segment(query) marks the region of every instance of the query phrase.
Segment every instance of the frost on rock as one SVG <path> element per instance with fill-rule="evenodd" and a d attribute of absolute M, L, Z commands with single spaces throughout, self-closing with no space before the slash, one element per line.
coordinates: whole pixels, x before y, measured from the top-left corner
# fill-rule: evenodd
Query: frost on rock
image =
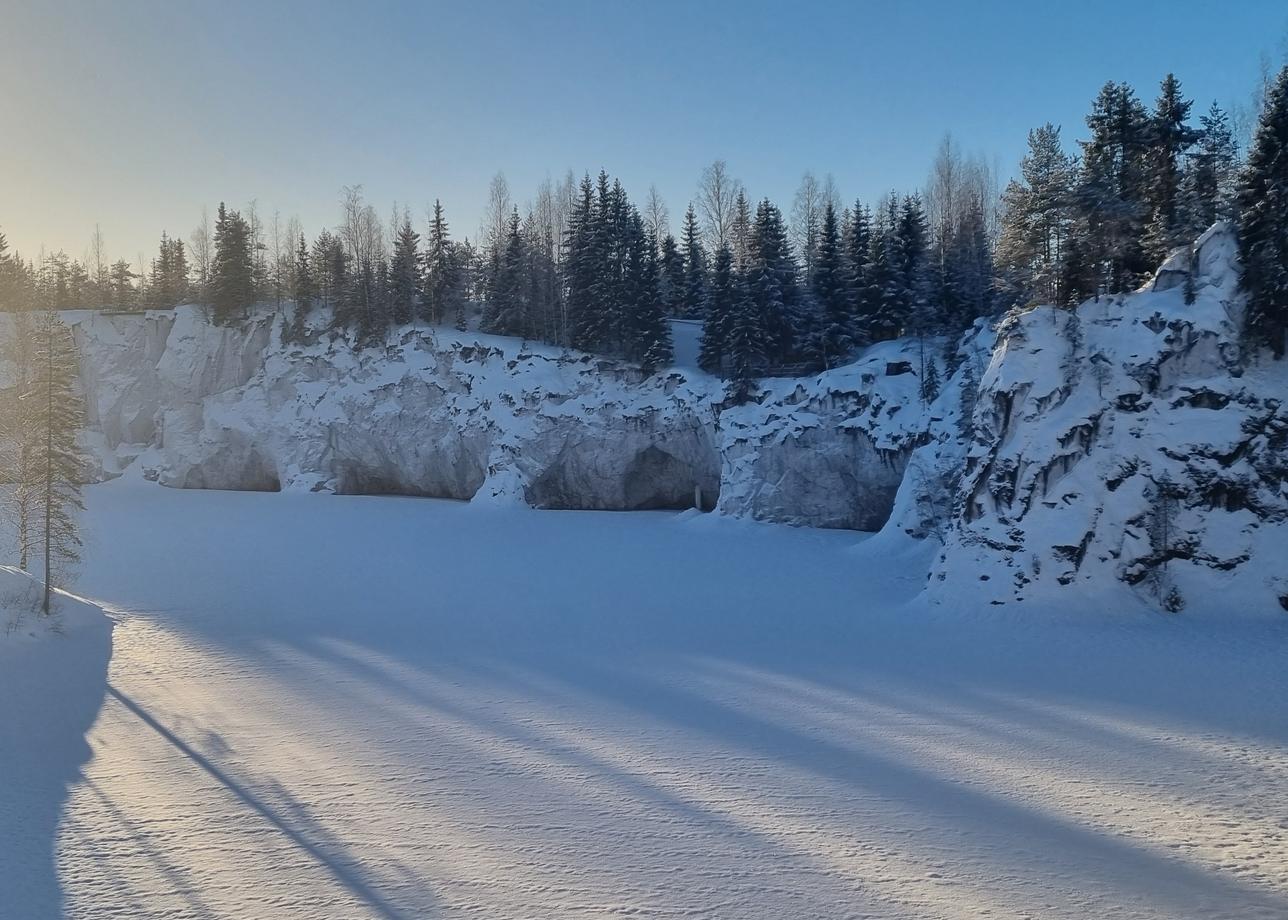
<path fill-rule="evenodd" d="M 1134 294 L 1084 303 L 1075 312 L 1043 307 L 1004 320 L 977 395 L 971 421 L 973 436 L 954 497 L 955 515 L 929 579 L 930 597 L 978 604 L 1105 594 L 1129 586 L 1151 605 L 1178 612 L 1191 597 L 1220 612 L 1265 612 L 1288 604 L 1288 573 L 1283 564 L 1288 538 L 1288 424 L 1283 403 L 1288 391 L 1288 368 L 1274 362 L 1241 361 L 1237 334 L 1241 317 L 1233 234 L 1219 224 L 1195 244 L 1195 302 L 1185 305 L 1181 283 L 1153 284 Z M 1158 278 L 1179 270 L 1169 261 Z"/>

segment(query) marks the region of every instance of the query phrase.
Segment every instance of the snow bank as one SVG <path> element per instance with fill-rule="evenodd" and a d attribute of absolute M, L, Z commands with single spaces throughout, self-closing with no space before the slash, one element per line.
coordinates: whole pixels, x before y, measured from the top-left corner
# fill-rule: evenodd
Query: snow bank
<path fill-rule="evenodd" d="M 84 736 L 97 716 L 107 688 L 107 667 L 111 652 L 111 622 L 99 607 L 59 591 L 52 616 L 44 619 L 37 612 L 41 588 L 39 582 L 20 570 L 0 566 L 0 700 L 4 701 L 0 724 L 0 860 L 5 880 L 4 903 L 14 907 L 23 918 L 61 917 L 61 894 L 53 857 L 56 829 L 69 786 L 80 779 L 80 768 L 91 756 Z"/>

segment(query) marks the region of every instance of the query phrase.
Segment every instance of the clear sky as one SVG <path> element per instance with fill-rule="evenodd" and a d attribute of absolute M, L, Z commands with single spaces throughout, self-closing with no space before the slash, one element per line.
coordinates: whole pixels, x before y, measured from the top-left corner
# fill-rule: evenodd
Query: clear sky
<path fill-rule="evenodd" d="M 1048 120 L 1062 125 L 1071 144 L 1099 87 L 1107 79 L 1128 80 L 1151 102 L 1162 74 L 1174 69 L 1201 111 L 1213 100 L 1244 104 L 1257 80 L 1260 55 L 1283 59 L 1288 9 L 1281 0 L 1138 2 L 755 2 L 751 0 L 547 2 L 241 2 L 237 0 L 0 0 L 0 229 L 28 256 L 43 245 L 81 257 L 97 221 L 113 256 L 151 255 L 161 230 L 187 236 L 205 206 L 258 200 L 262 214 L 299 215 L 309 235 L 337 220 L 340 186 L 359 183 L 384 214 L 396 200 L 421 217 L 433 198 L 442 197 L 455 235 L 475 234 L 490 175 L 504 171 L 521 205 L 544 176 L 604 168 L 621 178 L 637 201 L 656 182 L 677 223 L 704 165 L 721 156 L 754 197 L 768 195 L 786 208 L 804 170 L 833 174 L 845 199 L 922 186 L 938 139 L 949 130 L 965 150 L 986 153 L 1009 175 L 1023 150 L 1027 130 Z"/>

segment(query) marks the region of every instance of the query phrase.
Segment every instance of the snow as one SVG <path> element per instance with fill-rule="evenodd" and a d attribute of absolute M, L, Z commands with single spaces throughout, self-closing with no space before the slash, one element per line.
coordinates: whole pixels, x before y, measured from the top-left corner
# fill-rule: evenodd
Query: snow
<path fill-rule="evenodd" d="M 142 482 L 136 471 L 87 491 L 89 544 L 77 591 L 100 601 L 118 621 L 106 699 L 55 833 L 51 809 L 0 838 L 1 915 L 33 920 L 57 914 L 50 894 L 64 897 L 67 916 L 316 918 L 523 917 L 894 918 L 1281 917 L 1288 913 L 1288 677 L 1281 662 L 1288 621 L 1183 619 L 1070 604 L 1042 609 L 984 608 L 962 617 L 917 599 L 932 546 L 888 532 L 877 538 L 683 513 L 548 512 L 423 499 L 170 490 Z M 80 760 L 67 745 L 27 750 L 10 742 L 4 756 L 61 763 L 59 788 Z M 0 803 L 15 798 L 7 761 L 0 769 Z M 8 726 L 26 711 L 6 693 Z"/>
<path fill-rule="evenodd" d="M 107 672 L 111 649 L 111 622 L 98 607 L 61 592 L 55 594 L 48 619 L 38 613 L 42 586 L 25 573 L 7 566 L 0 567 L 0 718 L 0 893 L 0 917 L 24 920 L 57 916 L 60 899 L 51 844 L 70 788 L 79 781 L 79 769 L 92 754 L 84 736 L 95 720 L 107 688 Z"/>

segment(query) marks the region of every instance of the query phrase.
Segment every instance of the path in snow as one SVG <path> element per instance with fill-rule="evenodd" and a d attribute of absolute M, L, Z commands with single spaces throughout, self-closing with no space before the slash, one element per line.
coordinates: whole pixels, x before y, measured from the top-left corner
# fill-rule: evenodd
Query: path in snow
<path fill-rule="evenodd" d="M 1133 614 L 1034 623 L 1016 615 L 956 619 L 900 608 L 917 587 L 917 562 L 884 556 L 852 534 L 753 526 L 664 514 L 486 511 L 434 501 L 173 491 L 121 482 L 89 489 L 91 543 L 78 589 L 119 610 L 108 700 L 88 739 L 95 755 L 72 792 L 53 846 L 68 914 L 75 917 L 464 918 L 655 916 L 723 918 L 994 917 L 1285 917 L 1288 913 L 1288 681 L 1283 666 L 1285 623 L 1197 623 Z"/>

